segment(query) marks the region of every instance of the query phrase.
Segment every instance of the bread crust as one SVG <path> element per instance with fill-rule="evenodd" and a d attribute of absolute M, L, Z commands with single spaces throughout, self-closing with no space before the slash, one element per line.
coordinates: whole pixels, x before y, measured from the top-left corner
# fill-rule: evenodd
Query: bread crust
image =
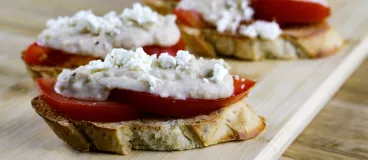
<path fill-rule="evenodd" d="M 179 119 L 152 119 L 136 120 L 114 123 L 103 123 L 84 121 L 78 121 L 67 118 L 51 109 L 39 96 L 32 100 L 32 105 L 35 110 L 47 123 L 57 136 L 68 144 L 73 148 L 80 151 L 99 151 L 108 152 L 125 155 L 129 153 L 132 149 L 147 150 L 170 151 L 200 148 L 228 141 L 244 140 L 256 137 L 265 129 L 266 125 L 264 119 L 255 114 L 252 109 L 248 107 L 245 103 L 241 101 L 225 108 L 207 115 L 199 116 L 193 118 Z"/>
<path fill-rule="evenodd" d="M 184 25 L 180 25 L 182 33 L 186 42 L 190 41 L 187 45 L 188 50 L 200 55 L 209 57 L 220 56 L 227 56 L 234 57 L 245 60 L 256 61 L 266 59 L 271 59 L 294 60 L 300 58 L 319 58 L 331 55 L 337 52 L 343 45 L 344 41 L 337 32 L 326 23 L 322 23 L 309 26 L 284 29 L 282 35 L 278 38 L 274 40 L 265 40 L 258 38 L 252 39 L 242 36 L 237 36 L 220 33 L 213 29 L 198 29 L 189 27 Z"/>
<path fill-rule="evenodd" d="M 64 68 L 52 66 L 48 66 L 34 65 L 29 65 L 25 63 L 28 73 L 30 74 L 33 80 L 36 80 L 38 78 L 54 78 L 58 76 L 62 71 Z"/>

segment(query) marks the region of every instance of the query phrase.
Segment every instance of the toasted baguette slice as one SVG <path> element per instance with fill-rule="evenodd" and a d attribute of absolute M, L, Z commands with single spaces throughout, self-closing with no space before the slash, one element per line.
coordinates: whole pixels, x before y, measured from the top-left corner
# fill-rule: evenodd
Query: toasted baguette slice
<path fill-rule="evenodd" d="M 64 68 L 58 67 L 43 66 L 37 65 L 32 65 L 32 66 L 25 63 L 28 73 L 30 74 L 34 81 L 35 80 L 38 78 L 53 78 L 58 76 L 58 74 L 60 74 Z"/>
<path fill-rule="evenodd" d="M 59 138 L 63 140 L 73 148 L 80 151 L 99 151 L 110 152 L 125 155 L 129 153 L 132 149 L 165 151 L 184 150 L 204 147 L 224 142 L 238 140 L 244 140 L 256 137 L 265 129 L 265 123 L 263 118 L 255 114 L 252 109 L 247 106 L 244 102 L 240 101 L 230 106 L 207 115 L 184 119 L 154 119 L 136 120 L 114 123 L 103 123 L 73 120 L 65 117 L 58 113 L 53 111 L 40 97 L 36 97 L 32 101 L 33 108 L 47 123 Z"/>
<path fill-rule="evenodd" d="M 246 37 L 222 34 L 213 29 L 199 29 L 193 28 L 183 25 L 179 25 L 188 50 L 192 53 L 206 57 L 227 56 L 234 57 L 245 60 L 256 61 L 266 59 L 273 59 L 294 60 L 300 58 L 317 58 L 329 56 L 337 52 L 344 44 L 344 39 L 331 27 L 326 23 L 321 23 L 312 25 L 293 27 L 282 30 L 284 34 L 275 40 L 250 39 Z M 34 79 L 45 77 L 55 77 L 64 69 L 60 67 L 34 66 L 26 65 L 27 69 L 31 74 Z"/>
<path fill-rule="evenodd" d="M 234 57 L 245 60 L 257 61 L 264 59 L 275 59 L 292 60 L 300 58 L 316 58 L 328 56 L 337 52 L 344 45 L 344 39 L 331 27 L 325 22 L 322 23 L 300 26 L 289 27 L 283 30 L 283 34 L 278 38 L 274 40 L 264 40 L 259 38 L 251 39 L 244 36 L 220 33 L 215 29 L 209 28 L 201 29 L 189 27 L 190 26 L 180 25 L 181 30 L 188 50 L 198 55 L 207 57 L 224 56 Z M 177 2 L 170 0 L 144 0 L 144 3 L 160 13 L 171 13 Z"/>
<path fill-rule="evenodd" d="M 332 28 L 326 23 L 320 23 L 301 27 L 301 26 L 285 29 L 283 30 L 283 34 L 278 38 L 274 40 L 252 39 L 242 36 L 227 35 L 222 33 L 220 33 L 213 29 L 197 29 L 182 25 L 180 27 L 188 49 L 193 53 L 203 56 L 211 57 L 215 57 L 216 55 L 237 57 L 239 59 L 255 61 L 265 59 L 275 59 L 292 60 L 300 58 L 318 58 L 328 56 L 338 51 L 343 46 L 344 42 L 343 38 Z"/>

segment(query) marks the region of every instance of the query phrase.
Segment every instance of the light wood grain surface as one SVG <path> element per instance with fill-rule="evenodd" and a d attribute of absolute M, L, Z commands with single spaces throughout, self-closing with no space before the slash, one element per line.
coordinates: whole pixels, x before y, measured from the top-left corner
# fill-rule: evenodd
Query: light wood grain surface
<path fill-rule="evenodd" d="M 135 151 L 123 159 L 229 159 L 276 158 L 280 156 L 291 142 L 295 138 L 335 92 L 360 62 L 364 60 L 368 46 L 368 41 L 362 41 L 368 30 L 368 0 L 330 0 L 333 10 L 333 16 L 329 21 L 341 34 L 349 40 L 348 45 L 337 55 L 326 59 L 314 60 L 304 60 L 287 62 L 279 61 L 267 61 L 259 63 L 252 63 L 233 60 L 227 60 L 232 65 L 234 73 L 253 78 L 260 82 L 246 101 L 260 114 L 265 117 L 269 124 L 267 130 L 256 139 L 245 142 L 223 144 L 203 149 L 179 152 L 159 152 Z M 43 28 L 45 21 L 49 18 L 61 15 L 70 15 L 81 9 L 92 9 L 99 15 L 111 10 L 121 11 L 123 7 L 130 6 L 132 0 L 111 0 L 107 1 L 97 0 L 20 0 L 7 1 L 2 0 L 0 8 L 0 39 L 2 43 L 0 50 L 0 159 L 121 159 L 121 156 L 102 154 L 93 154 L 76 152 L 61 142 L 31 108 L 30 103 L 31 98 L 37 95 L 36 88 L 26 72 L 23 63 L 19 59 L 21 51 L 32 42 Z M 360 67 L 303 133 L 296 140 L 285 153 L 282 159 L 368 159 L 368 132 L 367 128 L 368 100 L 368 60 Z"/>
<path fill-rule="evenodd" d="M 318 159 L 322 160 L 329 159 L 339 159 L 343 160 L 348 159 L 368 159 L 368 80 L 368 58 L 359 68 L 345 83 L 341 88 L 334 96 L 326 106 L 316 117 L 311 123 L 301 134 L 288 149 L 284 154 L 282 159 L 288 160 L 297 159 Z"/>

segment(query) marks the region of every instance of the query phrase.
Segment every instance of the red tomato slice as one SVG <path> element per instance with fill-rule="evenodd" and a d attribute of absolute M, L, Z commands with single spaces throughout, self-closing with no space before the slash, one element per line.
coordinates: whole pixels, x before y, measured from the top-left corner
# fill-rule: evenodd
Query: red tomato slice
<path fill-rule="evenodd" d="M 246 79 L 243 81 L 234 79 L 234 93 L 231 97 L 213 100 L 190 99 L 181 100 L 170 98 L 165 98 L 155 95 L 149 93 L 139 92 L 128 90 L 113 90 L 111 93 L 111 97 L 115 100 L 125 104 L 129 104 L 141 110 L 159 115 L 169 116 L 174 117 L 190 117 L 209 113 L 220 109 L 236 102 L 244 98 L 255 84 L 256 82 Z"/>
<path fill-rule="evenodd" d="M 25 52 L 24 56 L 23 57 L 24 61 L 28 64 L 32 65 L 36 64 L 40 64 L 43 60 L 47 58 L 47 55 L 49 51 L 46 47 L 39 46 L 37 43 L 33 43 L 33 44 L 29 46 Z"/>
<path fill-rule="evenodd" d="M 196 28 L 204 28 L 208 26 L 202 18 L 199 12 L 190 10 L 176 9 L 173 11 L 175 15 L 176 15 L 179 22 L 185 25 Z"/>
<path fill-rule="evenodd" d="M 185 48 L 185 44 L 181 37 L 177 44 L 173 45 L 175 46 L 167 47 L 162 47 L 155 45 L 147 46 L 143 47 L 144 51 L 148 54 L 150 55 L 157 54 L 158 57 L 161 53 L 168 53 L 169 55 L 176 56 L 177 51 L 186 49 Z"/>
<path fill-rule="evenodd" d="M 84 120 L 98 122 L 115 122 L 131 120 L 138 119 L 146 117 L 146 114 L 126 105 L 111 101 L 86 101 L 68 98 L 57 94 L 54 90 L 55 79 L 51 78 L 44 78 L 36 80 L 41 91 L 43 100 L 52 108 L 57 111 L 62 113 L 67 116 L 74 119 L 80 120 Z"/>
<path fill-rule="evenodd" d="M 158 115 L 173 117 L 190 117 L 209 113 L 230 105 L 244 98 L 249 92 L 256 82 L 246 79 L 243 81 L 234 79 L 234 93 L 231 97 L 213 100 L 189 99 L 185 100 L 181 100 L 170 98 L 164 98 L 153 94 L 128 90 L 112 90 L 110 97 L 113 101 L 109 100 L 105 101 L 88 101 L 80 100 L 64 97 L 56 93 L 54 90 L 55 79 L 49 78 L 37 79 L 38 85 L 42 93 L 42 97 L 51 108 L 62 113 L 71 118 L 81 120 L 105 122 L 113 122 L 137 119 L 148 117 L 152 117 L 152 115 L 145 114 L 144 111 Z M 142 110 L 138 112 L 136 109 Z"/>
<path fill-rule="evenodd" d="M 316 2 L 312 2 L 305 0 L 252 0 L 252 6 L 255 11 L 255 18 L 258 19 L 266 20 L 270 21 L 275 20 L 279 23 L 283 24 L 298 23 L 313 23 L 322 21 L 329 17 L 331 13 L 330 7 L 324 5 Z"/>
<path fill-rule="evenodd" d="M 87 64 L 91 61 L 99 58 L 91 56 L 86 56 L 67 53 L 60 50 L 50 48 L 39 45 L 35 42 L 28 47 L 25 52 L 23 58 L 26 63 L 30 65 L 37 65 L 56 66 L 70 68 L 78 67 L 78 66 Z M 147 46 L 143 47 L 146 53 L 150 55 L 154 54 L 158 54 L 166 52 L 175 57 L 178 50 L 185 50 L 185 43 L 181 38 L 176 45 L 169 47 L 163 47 L 152 45 L 154 46 Z"/>
<path fill-rule="evenodd" d="M 94 60 L 98 59 L 98 58 L 90 56 L 77 55 L 64 52 L 60 50 L 50 48 L 38 45 L 36 42 L 34 43 L 28 47 L 23 56 L 24 61 L 28 64 L 31 65 L 39 65 L 52 66 L 56 66 L 70 68 L 78 67 L 80 65 L 84 65 L 90 63 L 88 62 Z"/>

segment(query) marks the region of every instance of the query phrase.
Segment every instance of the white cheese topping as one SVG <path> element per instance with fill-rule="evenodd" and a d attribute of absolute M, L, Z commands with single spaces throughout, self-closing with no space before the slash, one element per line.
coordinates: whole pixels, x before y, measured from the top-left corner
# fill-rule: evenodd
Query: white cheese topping
<path fill-rule="evenodd" d="M 156 59 L 156 55 L 154 55 L 150 56 L 146 54 L 142 48 L 137 48 L 136 51 L 121 49 L 113 49 L 111 53 L 106 56 L 105 61 L 108 64 L 112 66 L 123 67 L 136 71 L 142 71 L 146 72 L 150 71 L 152 63 L 153 60 Z"/>
<path fill-rule="evenodd" d="M 117 20 L 116 12 L 110 12 L 103 17 L 97 17 L 97 16 L 93 14 L 91 10 L 87 10 L 89 11 L 80 11 L 77 13 L 72 17 L 59 17 L 56 19 L 52 19 L 48 21 L 47 20 L 46 26 L 51 29 L 58 29 L 67 28 L 71 26 L 72 26 L 79 32 L 89 32 L 95 34 L 116 34 L 120 31 L 119 30 L 118 28 L 122 26 L 122 22 L 119 20 Z"/>
<path fill-rule="evenodd" d="M 239 75 L 235 75 L 234 78 L 235 80 L 239 80 L 240 78 L 240 76 Z"/>
<path fill-rule="evenodd" d="M 176 60 L 178 65 L 183 66 L 187 65 L 191 60 L 195 59 L 196 58 L 192 55 L 188 53 L 190 52 L 186 51 L 178 51 L 177 53 Z"/>
<path fill-rule="evenodd" d="M 134 49 L 138 47 L 142 47 L 148 45 L 171 46 L 176 44 L 180 38 L 180 32 L 178 27 L 175 22 L 177 16 L 171 15 L 163 16 L 153 11 L 149 8 L 138 3 L 134 4 L 132 9 L 128 8 L 126 9 L 119 15 L 115 12 L 110 12 L 103 16 L 96 16 L 91 10 L 85 11 L 80 11 L 73 16 L 69 17 L 57 17 L 59 18 L 49 20 L 46 25 L 47 27 L 39 36 L 37 42 L 41 45 L 65 51 L 74 54 L 91 55 L 97 57 L 103 57 L 114 48 Z"/>
<path fill-rule="evenodd" d="M 229 31 L 235 33 L 241 21 L 246 21 L 251 20 L 254 13 L 254 11 L 249 5 L 249 0 L 181 0 L 177 6 L 179 8 L 187 10 L 194 10 L 199 12 L 206 21 L 212 24 L 217 26 L 217 30 L 220 32 Z"/>
<path fill-rule="evenodd" d="M 251 38 L 255 38 L 255 37 L 259 36 L 264 39 L 274 40 L 275 39 L 279 37 L 282 33 L 282 31 L 279 25 L 275 22 L 271 22 L 263 21 L 259 20 L 247 26 L 245 25 L 241 25 L 239 31 L 241 35 L 247 36 Z"/>
<path fill-rule="evenodd" d="M 231 96 L 234 90 L 232 77 L 229 73 L 230 66 L 222 60 L 211 60 L 197 59 L 186 51 L 178 51 L 176 58 L 167 54 L 162 54 L 159 58 L 155 55 L 150 56 L 145 53 L 142 48 L 137 48 L 135 51 L 122 49 L 113 49 L 106 57 L 104 62 L 99 60 L 95 61 L 91 61 L 88 65 L 81 66 L 74 70 L 64 69 L 62 73 L 58 76 L 55 86 L 55 91 L 58 93 L 68 97 L 90 100 L 106 100 L 112 89 L 124 89 L 142 92 L 147 92 L 158 95 L 162 97 L 172 97 L 178 99 L 184 99 L 188 98 L 195 99 L 212 99 L 225 98 Z"/>
<path fill-rule="evenodd" d="M 247 26 L 245 25 L 241 25 L 239 28 L 239 33 L 242 35 L 246 36 L 250 38 L 256 38 L 258 35 L 257 31 L 255 27 L 256 26 L 251 25 Z"/>
<path fill-rule="evenodd" d="M 143 83 L 147 83 L 149 86 L 150 90 L 154 90 L 157 87 L 162 83 L 163 83 L 163 81 L 147 73 L 146 73 L 144 74 L 143 74 L 137 78 L 137 80 L 143 82 Z"/>
<path fill-rule="evenodd" d="M 178 5 L 177 8 L 188 10 L 194 10 L 200 13 L 205 20 L 210 23 L 216 26 L 219 32 L 230 32 L 234 34 L 238 32 L 242 35 L 252 38 L 260 37 L 264 39 L 274 40 L 281 35 L 282 31 L 279 26 L 276 22 L 256 21 L 249 25 L 241 25 L 241 22 L 248 21 L 252 20 L 254 14 L 254 10 L 249 6 L 250 0 L 181 0 Z"/>
<path fill-rule="evenodd" d="M 213 72 L 213 77 L 212 75 L 211 80 L 213 80 L 217 83 L 223 83 L 224 77 L 229 74 L 228 69 L 226 68 L 230 67 L 225 65 L 227 65 L 226 63 L 222 61 L 221 63 L 217 63 L 214 65 Z"/>
<path fill-rule="evenodd" d="M 150 25 L 155 23 L 159 20 L 159 16 L 156 12 L 152 11 L 149 7 L 144 7 L 138 3 L 135 3 L 132 9 L 126 8 L 121 15 L 123 21 L 131 24 L 132 25 L 137 24 L 141 26 Z"/>
<path fill-rule="evenodd" d="M 171 56 L 167 53 L 163 53 L 163 55 L 162 53 L 158 59 L 158 61 L 161 67 L 166 69 L 175 67 L 177 63 L 176 59 L 174 58 L 176 57 Z"/>

